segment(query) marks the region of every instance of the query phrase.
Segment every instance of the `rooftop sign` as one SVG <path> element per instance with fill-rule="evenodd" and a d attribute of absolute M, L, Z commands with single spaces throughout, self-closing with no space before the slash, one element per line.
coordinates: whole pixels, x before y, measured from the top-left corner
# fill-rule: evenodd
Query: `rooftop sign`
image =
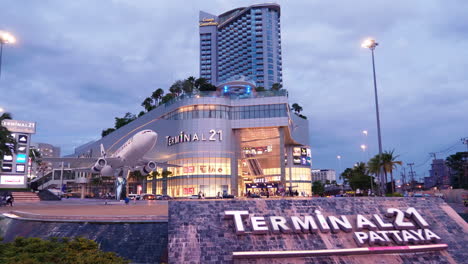
<path fill-rule="evenodd" d="M 6 120 L 2 120 L 1 125 L 6 128 L 11 132 L 34 134 L 36 133 L 36 122 L 25 121 L 17 120 L 12 120 L 4 119 Z"/>

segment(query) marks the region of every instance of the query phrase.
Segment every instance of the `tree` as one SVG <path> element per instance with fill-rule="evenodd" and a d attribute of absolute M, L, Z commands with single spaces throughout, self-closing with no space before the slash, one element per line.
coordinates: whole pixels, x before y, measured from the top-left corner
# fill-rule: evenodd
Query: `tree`
<path fill-rule="evenodd" d="M 453 188 L 468 188 L 468 175 L 467 171 L 468 161 L 468 152 L 458 152 L 455 154 L 451 155 L 446 158 L 446 163 L 450 170 L 451 171 L 450 176 L 451 184 Z"/>
<path fill-rule="evenodd" d="M 391 179 L 391 191 L 392 195 L 395 192 L 393 174 L 393 170 L 397 168 L 397 165 L 403 165 L 402 161 L 396 161 L 396 159 L 400 156 L 398 155 L 394 156 L 394 150 L 390 151 L 385 151 L 382 155 L 382 160 L 384 171 L 386 175 L 386 181 L 387 179 L 387 173 L 390 173 Z"/>
<path fill-rule="evenodd" d="M 264 87 L 260 86 L 258 87 L 256 87 L 256 91 L 258 92 L 262 92 L 266 90 Z"/>
<path fill-rule="evenodd" d="M 167 93 L 169 94 L 164 95 L 161 100 L 161 104 L 164 104 L 175 98 L 175 96 L 171 93 Z"/>
<path fill-rule="evenodd" d="M 371 187 L 371 179 L 373 182 L 373 178 L 367 174 L 368 170 L 365 163 L 361 162 L 356 164 L 353 168 L 347 168 L 342 174 L 342 176 L 345 182 L 349 183 L 350 187 L 354 190 L 361 189 L 370 189 Z"/>
<path fill-rule="evenodd" d="M 43 161 L 41 160 L 42 156 L 41 153 L 36 149 L 34 148 L 30 148 L 29 151 L 29 156 L 31 160 L 32 163 L 36 163 L 37 165 L 41 165 L 39 164 Z"/>
<path fill-rule="evenodd" d="M 216 91 L 217 89 L 217 87 L 216 86 L 211 84 L 212 83 L 205 82 L 207 83 L 202 84 L 199 89 L 201 91 Z"/>
<path fill-rule="evenodd" d="M 144 111 L 140 111 L 139 115 L 138 113 L 138 118 L 146 114 L 145 113 Z"/>
<path fill-rule="evenodd" d="M 109 128 L 104 130 L 103 130 L 101 134 L 102 137 L 104 137 L 115 131 L 115 128 Z"/>
<path fill-rule="evenodd" d="M 192 76 L 191 76 L 184 80 L 183 84 L 182 89 L 186 94 L 192 93 L 195 87 L 195 78 Z"/>
<path fill-rule="evenodd" d="M 200 90 L 200 88 L 204 85 L 208 83 L 208 81 L 204 78 L 199 78 L 194 81 L 194 85 L 195 89 Z"/>
<path fill-rule="evenodd" d="M 293 104 L 292 105 L 292 110 L 294 110 L 296 114 L 299 114 L 303 109 L 299 104 L 295 103 Z"/>
<path fill-rule="evenodd" d="M 280 90 L 282 87 L 283 86 L 279 83 L 274 83 L 271 88 L 271 90 L 276 91 Z"/>
<path fill-rule="evenodd" d="M 46 240 L 39 238 L 29 238 L 17 237 L 14 241 L 2 244 L 0 248 L 0 263 L 10 264 L 17 263 L 39 264 L 44 263 L 59 263 L 64 264 L 87 263 L 112 264 L 125 264 L 130 261 L 118 256 L 115 252 L 105 252 L 100 250 L 97 242 L 88 239 L 76 237 L 72 239 L 68 238 L 53 238 Z"/>
<path fill-rule="evenodd" d="M 157 89 L 152 93 L 151 98 L 153 98 L 154 102 L 155 102 L 154 105 L 159 105 L 161 99 L 164 94 L 164 90 L 160 88 Z"/>
<path fill-rule="evenodd" d="M 183 89 L 183 86 L 184 82 L 180 80 L 179 80 L 175 82 L 170 86 L 169 91 L 177 97 L 178 96 L 182 93 Z"/>
<path fill-rule="evenodd" d="M 118 129 L 124 126 L 133 121 L 137 118 L 136 116 L 128 112 L 127 112 L 123 118 L 120 118 L 116 117 L 115 120 L 115 129 Z"/>
<path fill-rule="evenodd" d="M 142 103 L 141 106 L 143 106 L 147 112 L 148 112 L 155 108 L 155 106 L 153 104 L 153 99 L 151 97 L 147 97 Z"/>
<path fill-rule="evenodd" d="M 2 161 L 5 154 L 6 155 L 10 155 L 15 151 L 16 147 L 16 141 L 9 130 L 3 126 L 1 124 L 2 121 L 8 119 L 12 119 L 12 117 L 10 113 L 3 113 L 0 117 L 0 161 Z"/>
<path fill-rule="evenodd" d="M 324 192 L 324 185 L 320 182 L 322 181 L 314 181 L 312 184 L 312 193 L 318 195 L 322 196 Z"/>

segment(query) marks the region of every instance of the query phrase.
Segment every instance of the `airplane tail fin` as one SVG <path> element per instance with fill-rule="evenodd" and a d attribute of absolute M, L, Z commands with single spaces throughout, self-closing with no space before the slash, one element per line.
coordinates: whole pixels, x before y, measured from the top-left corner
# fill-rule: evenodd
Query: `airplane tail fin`
<path fill-rule="evenodd" d="M 103 145 L 102 143 L 100 146 L 101 151 L 101 155 L 102 157 L 106 157 L 106 153 Z"/>

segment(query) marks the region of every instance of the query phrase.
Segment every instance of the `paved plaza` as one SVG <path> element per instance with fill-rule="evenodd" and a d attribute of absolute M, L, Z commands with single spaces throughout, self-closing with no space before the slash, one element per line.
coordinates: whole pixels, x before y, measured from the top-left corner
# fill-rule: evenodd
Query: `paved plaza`
<path fill-rule="evenodd" d="M 14 203 L 14 207 L 6 206 L 0 207 L 0 213 L 9 213 L 23 218 L 47 220 L 87 220 L 104 221 L 108 220 L 135 221 L 141 220 L 145 221 L 160 220 L 167 220 L 168 212 L 168 201 L 132 201 L 127 205 L 122 201 L 95 199 L 79 199 L 71 198 L 58 201 L 43 201 L 32 203 Z"/>

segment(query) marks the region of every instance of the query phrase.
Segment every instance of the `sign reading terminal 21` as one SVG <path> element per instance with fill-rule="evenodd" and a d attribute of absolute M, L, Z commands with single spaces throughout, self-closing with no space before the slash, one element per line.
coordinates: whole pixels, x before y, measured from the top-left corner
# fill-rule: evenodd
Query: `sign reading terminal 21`
<path fill-rule="evenodd" d="M 339 217 L 333 216 L 324 216 L 320 211 L 316 210 L 314 216 L 308 215 L 302 217 L 298 216 L 292 216 L 288 218 L 281 216 L 250 216 L 250 222 L 252 234 L 283 233 L 315 233 L 320 230 L 323 233 L 344 231 L 348 233 L 353 231 L 353 223 L 356 230 L 353 236 L 356 243 L 360 246 L 367 244 L 371 245 L 387 245 L 393 242 L 398 245 L 417 244 L 427 244 L 440 241 L 440 237 L 429 229 L 429 225 L 419 212 L 414 208 L 410 207 L 404 212 L 395 208 L 391 208 L 387 209 L 386 218 L 393 218 L 393 222 L 389 222 L 377 214 L 373 214 L 371 219 L 366 218 L 365 216 L 360 214 L 356 215 L 356 220 L 352 222 L 344 214 Z M 225 211 L 225 218 L 234 220 L 237 235 L 246 234 L 246 228 L 243 221 L 249 215 L 249 211 Z M 405 221 L 405 218 L 413 220 L 414 221 Z"/>

